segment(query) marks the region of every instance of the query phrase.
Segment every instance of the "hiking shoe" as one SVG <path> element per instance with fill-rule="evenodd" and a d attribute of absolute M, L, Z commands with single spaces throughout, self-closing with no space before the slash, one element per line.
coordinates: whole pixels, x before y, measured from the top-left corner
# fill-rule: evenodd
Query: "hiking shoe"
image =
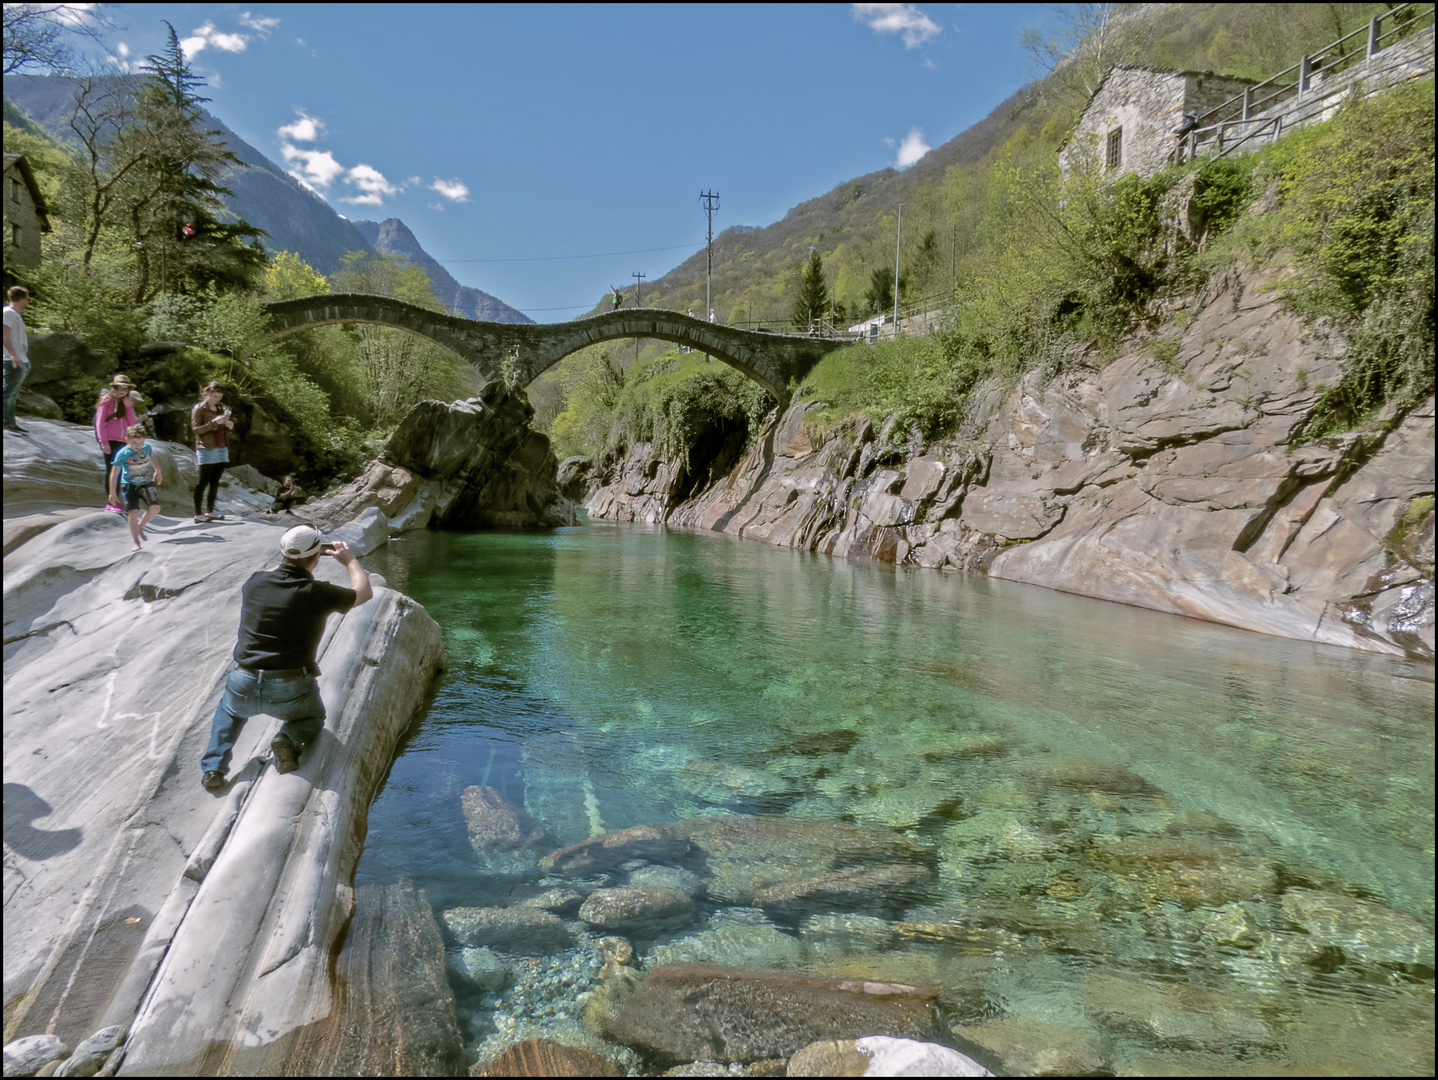
<path fill-rule="evenodd" d="M 210 520 L 209 516 L 202 514 L 194 516 L 194 523 L 204 523 Z"/>
<path fill-rule="evenodd" d="M 287 735 L 281 732 L 272 740 L 271 747 L 276 771 L 283 774 L 292 772 L 299 768 L 299 754 L 292 741 Z"/>
<path fill-rule="evenodd" d="M 124 507 L 111 502 L 107 502 L 104 507 L 104 511 L 123 514 L 127 512 Z"/>
<path fill-rule="evenodd" d="M 210 520 L 225 520 L 227 515 L 211 511 L 206 517 Z"/>
<path fill-rule="evenodd" d="M 202 786 L 208 791 L 212 793 L 218 793 L 223 789 L 225 781 L 223 772 L 216 770 L 211 770 L 204 773 L 202 779 Z"/>

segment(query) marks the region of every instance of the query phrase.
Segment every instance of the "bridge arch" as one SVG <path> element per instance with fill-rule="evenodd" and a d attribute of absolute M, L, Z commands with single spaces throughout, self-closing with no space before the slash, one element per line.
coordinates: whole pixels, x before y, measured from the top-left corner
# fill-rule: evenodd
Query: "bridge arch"
<path fill-rule="evenodd" d="M 522 384 L 527 385 L 569 354 L 587 346 L 611 340 L 639 337 L 654 338 L 692 347 L 715 357 L 764 386 L 781 404 L 787 404 L 789 383 L 802 378 L 823 356 L 847 341 L 734 329 L 662 309 L 623 309 L 563 323 L 530 325 L 476 321 L 431 311 L 405 302 L 366 294 L 330 294 L 267 304 L 271 340 L 318 326 L 359 322 L 401 328 L 432 340 L 468 361 L 487 378 L 500 378 L 502 361 L 517 354 Z"/>

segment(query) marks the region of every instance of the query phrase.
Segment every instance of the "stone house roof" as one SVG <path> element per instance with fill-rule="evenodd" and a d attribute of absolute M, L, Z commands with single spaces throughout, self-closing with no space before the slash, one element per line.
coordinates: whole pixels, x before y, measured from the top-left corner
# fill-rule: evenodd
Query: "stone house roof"
<path fill-rule="evenodd" d="M 8 173 L 13 166 L 23 179 L 32 201 L 43 232 L 51 232 L 48 220 L 48 208 L 26 158 L 22 155 L 7 152 L 3 154 L 3 170 Z"/>

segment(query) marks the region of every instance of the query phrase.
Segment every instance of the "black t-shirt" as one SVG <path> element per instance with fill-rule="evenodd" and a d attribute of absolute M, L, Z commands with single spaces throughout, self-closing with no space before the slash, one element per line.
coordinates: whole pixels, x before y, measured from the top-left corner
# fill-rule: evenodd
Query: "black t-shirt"
<path fill-rule="evenodd" d="M 358 599 L 355 590 L 315 580 L 308 571 L 283 563 L 279 568 L 253 573 L 242 588 L 242 608 L 238 642 L 233 655 L 237 663 L 250 669 L 271 670 L 293 669 L 315 664 L 315 654 L 329 613 L 351 609 Z"/>

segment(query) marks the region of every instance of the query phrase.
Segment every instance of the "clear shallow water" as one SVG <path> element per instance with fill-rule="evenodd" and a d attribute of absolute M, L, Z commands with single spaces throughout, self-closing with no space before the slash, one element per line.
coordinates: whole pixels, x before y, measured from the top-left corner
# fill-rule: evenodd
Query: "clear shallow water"
<path fill-rule="evenodd" d="M 368 561 L 443 625 L 450 661 L 428 713 L 407 738 L 373 805 L 358 883 L 413 879 L 437 910 L 507 904 L 541 889 L 539 870 L 499 877 L 470 850 L 459 796 L 468 785 L 490 784 L 570 844 L 599 831 L 733 812 L 846 823 L 887 831 L 911 845 L 927 876 L 841 911 L 775 914 L 710 896 L 692 926 L 635 941 L 636 967 L 681 958 L 905 979 L 933 985 L 958 1032 L 1021 1062 L 1032 1044 L 1061 1047 L 1065 1063 L 1133 1072 L 1433 1072 L 1433 667 L 1278 639 L 1000 581 L 866 567 L 719 537 L 595 523 L 550 534 L 411 534 Z M 513 960 L 519 984 L 500 994 L 454 980 L 469 1047 L 495 1048 L 516 1035 L 581 1027 L 589 951 Z"/>

